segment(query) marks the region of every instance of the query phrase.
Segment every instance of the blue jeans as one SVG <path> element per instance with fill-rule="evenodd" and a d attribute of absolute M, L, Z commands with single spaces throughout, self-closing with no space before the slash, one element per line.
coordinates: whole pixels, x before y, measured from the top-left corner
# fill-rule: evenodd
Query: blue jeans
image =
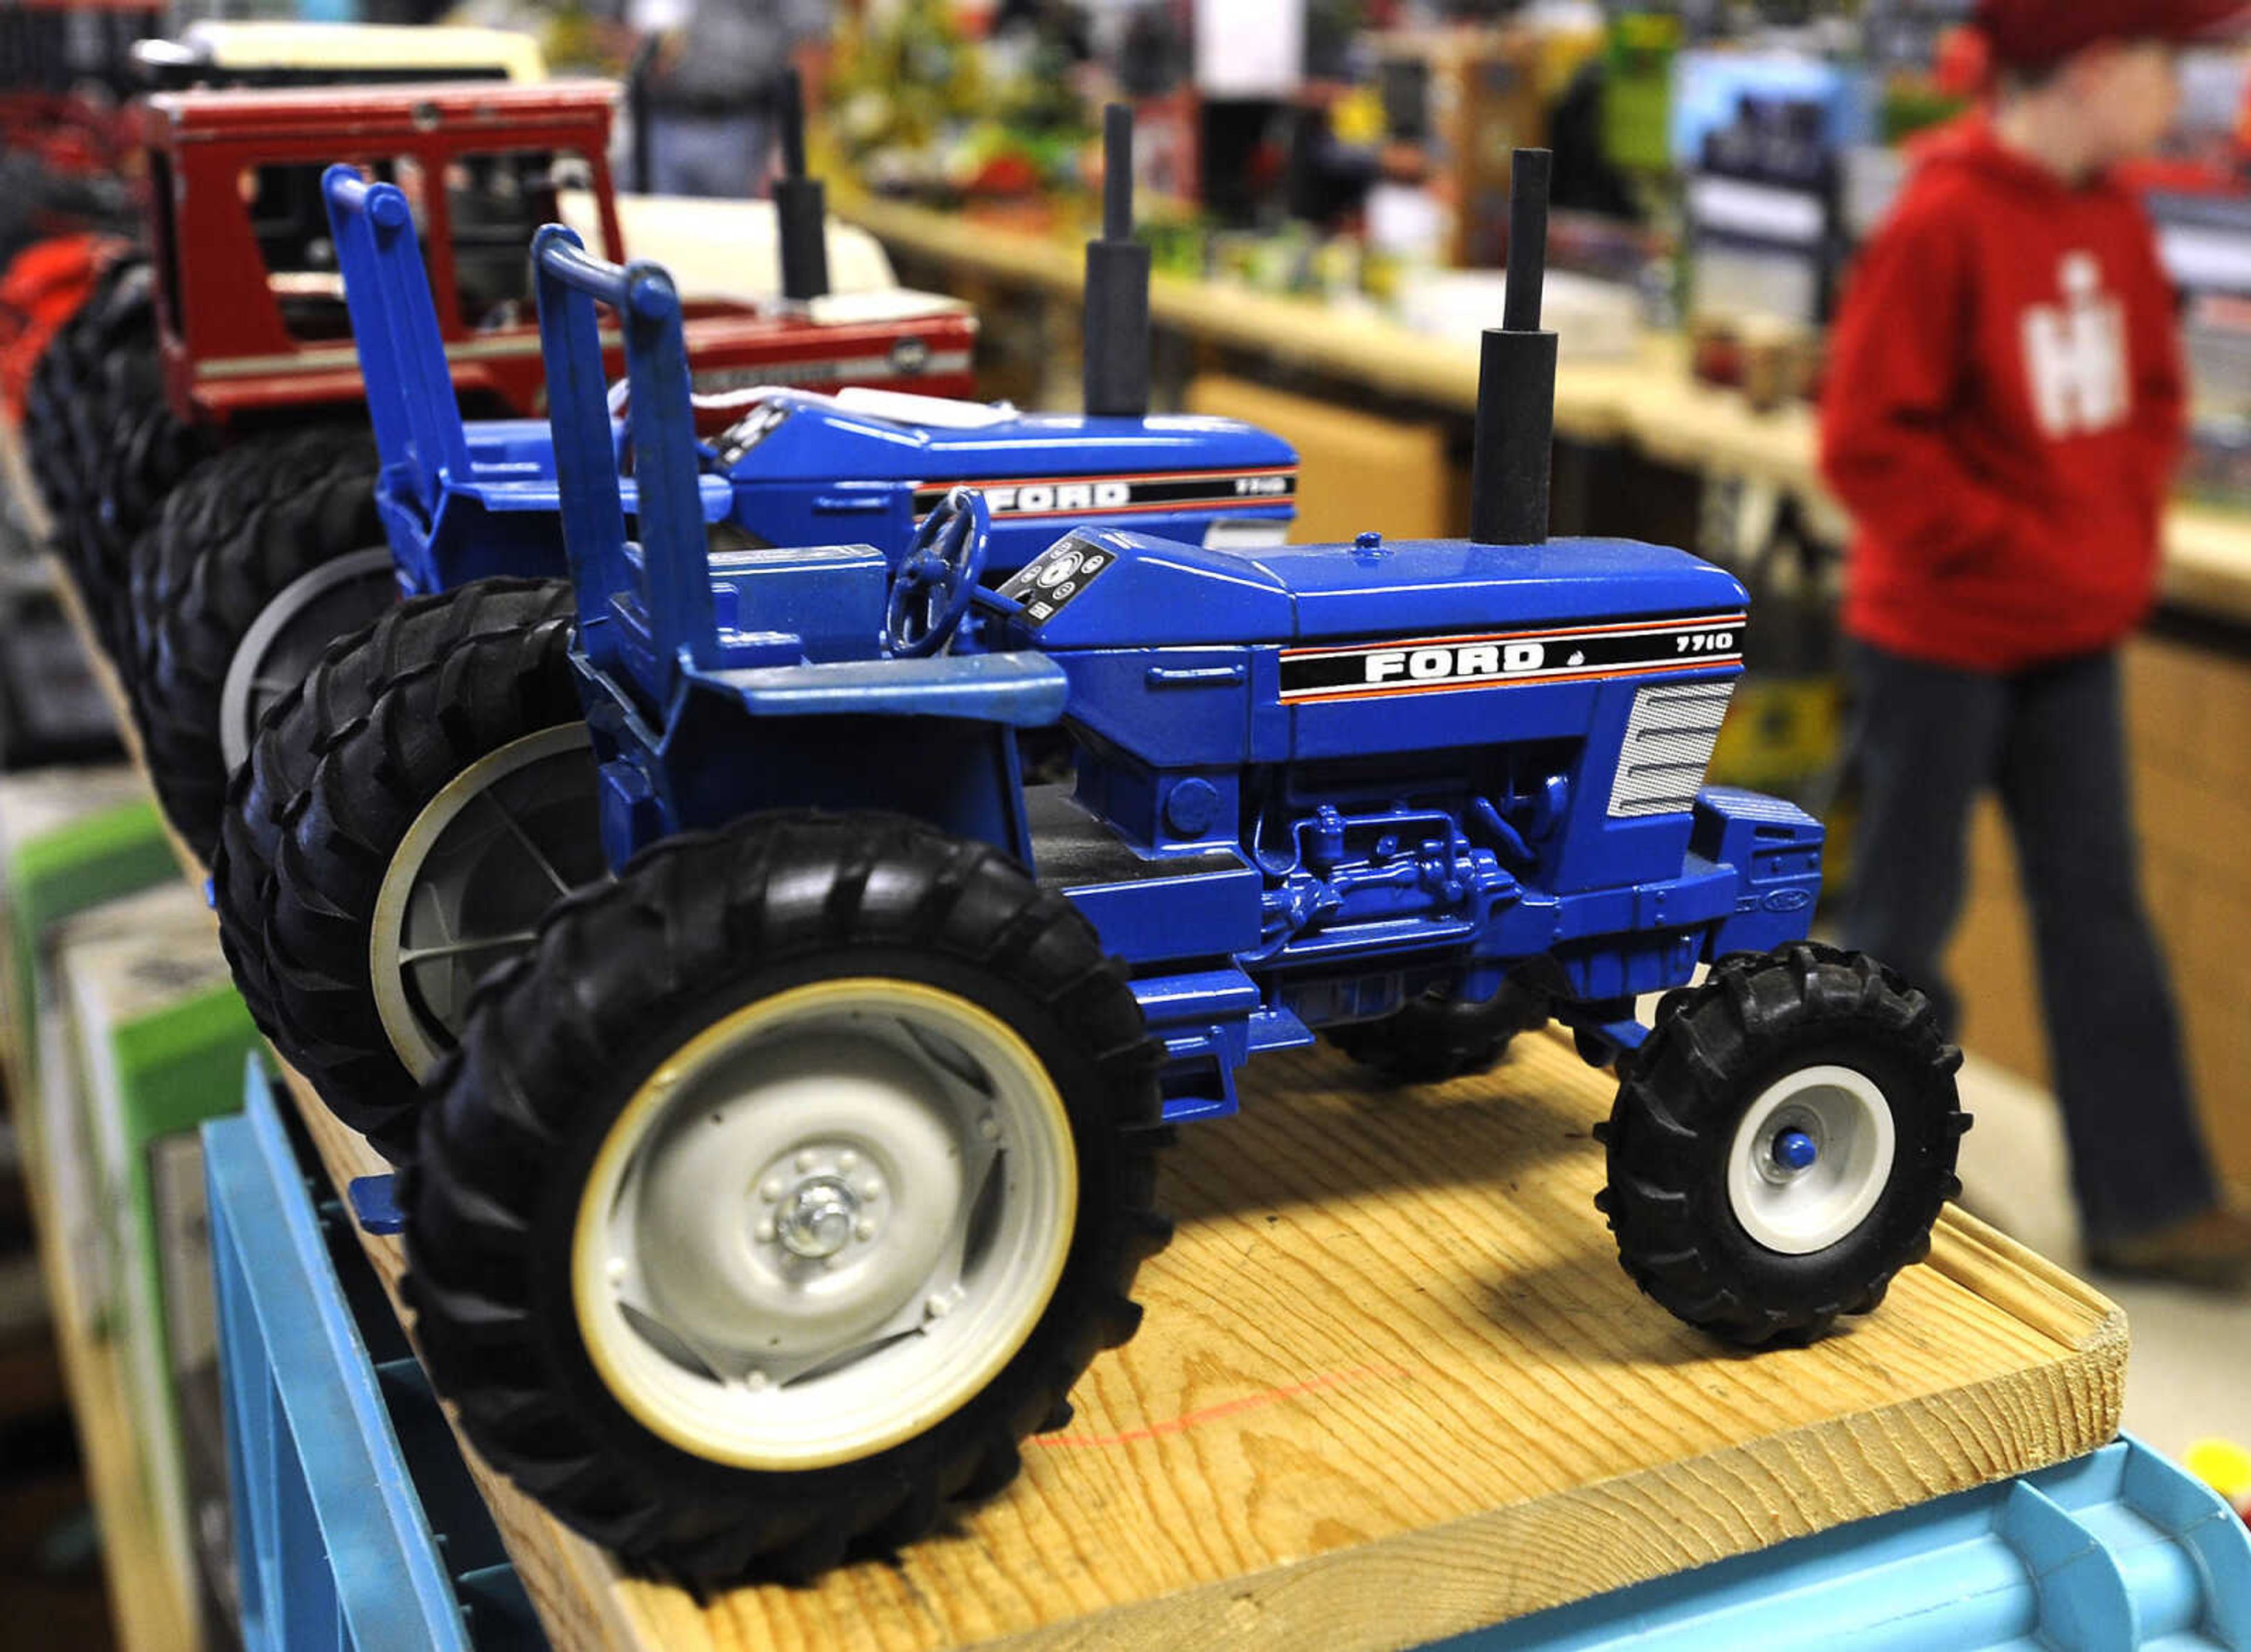
<path fill-rule="evenodd" d="M 1865 800 L 1853 890 L 1846 918 L 1846 941 L 1900 970 L 1933 996 L 1949 1029 L 1957 1028 L 1957 999 L 1939 965 L 1963 902 L 1970 807 L 1985 786 L 1997 788 L 2011 826 L 2033 921 L 2047 1034 L 2084 1237 L 2091 1248 L 2137 1237 L 2215 1205 L 2217 1183 L 2191 1100 L 2169 976 L 2141 900 L 2117 656 L 2109 651 L 2001 677 L 1950 670 L 1855 643 L 1850 665 L 1857 702 L 1854 746 Z"/>

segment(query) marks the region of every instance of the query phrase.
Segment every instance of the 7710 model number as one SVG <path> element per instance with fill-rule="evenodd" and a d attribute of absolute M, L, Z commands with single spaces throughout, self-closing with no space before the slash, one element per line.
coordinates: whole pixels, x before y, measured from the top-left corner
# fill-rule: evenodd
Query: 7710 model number
<path fill-rule="evenodd" d="M 1675 637 L 1677 655 L 1686 655 L 1732 652 L 1736 644 L 1736 637 L 1734 632 L 1721 631 L 1683 634 Z"/>

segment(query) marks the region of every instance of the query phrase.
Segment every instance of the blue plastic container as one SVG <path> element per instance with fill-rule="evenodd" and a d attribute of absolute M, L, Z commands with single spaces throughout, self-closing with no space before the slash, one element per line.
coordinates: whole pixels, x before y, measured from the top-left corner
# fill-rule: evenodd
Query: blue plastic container
<path fill-rule="evenodd" d="M 547 1644 L 427 1384 L 342 1211 L 306 1149 L 294 1142 L 256 1062 L 251 1063 L 243 1114 L 206 1124 L 204 1135 L 244 1644 L 252 1652 L 521 1652 Z"/>
<path fill-rule="evenodd" d="M 2251 1652 L 2251 1532 L 2212 1490 L 2140 1442 L 2126 1439 L 2074 1461 L 1439 1643 L 1437 1652 Z"/>

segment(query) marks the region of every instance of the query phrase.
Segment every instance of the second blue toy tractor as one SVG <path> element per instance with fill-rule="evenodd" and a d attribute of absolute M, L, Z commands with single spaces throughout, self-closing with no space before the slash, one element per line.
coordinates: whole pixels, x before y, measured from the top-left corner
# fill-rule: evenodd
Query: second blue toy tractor
<path fill-rule="evenodd" d="M 1280 438 L 1230 419 L 1147 413 L 1146 292 L 1132 281 L 1096 283 L 1089 302 L 1086 411 L 1080 414 L 1023 414 L 1012 407 L 880 390 L 845 391 L 833 397 L 767 386 L 698 399 L 699 423 L 731 419 L 701 453 L 704 516 L 721 540 L 740 545 L 811 543 L 847 534 L 897 553 L 931 508 L 955 484 L 979 486 L 994 514 L 993 567 L 996 576 L 1022 566 L 1070 524 L 1137 525 L 1173 538 L 1250 548 L 1281 543 L 1294 516 L 1297 455 Z M 338 166 L 324 183 L 383 466 L 376 496 L 405 596 L 455 589 L 478 577 L 564 576 L 566 570 L 551 441 L 544 420 L 462 420 L 452 390 L 408 201 L 401 191 Z M 1124 221 L 1088 251 L 1094 269 L 1111 253 L 1145 260 Z M 634 459 L 630 404 L 620 399 L 617 460 L 629 473 Z"/>
<path fill-rule="evenodd" d="M 1097 1351 L 1132 1334 L 1134 1268 L 1167 1233 L 1152 1203 L 1164 1125 L 1231 1114 L 1243 1065 L 1331 1031 L 1366 1048 L 1428 1049 L 1510 982 L 1535 994 L 1619 1079 L 1603 1199 L 1627 1272 L 1683 1320 L 1744 1344 L 1806 1337 L 1877 1305 L 1895 1272 L 1925 1255 L 1966 1123 L 1929 1003 L 1877 962 L 1805 942 L 1821 862 L 1821 826 L 1791 805 L 1703 783 L 1742 656 L 1745 594 L 1723 571 L 1645 544 L 1546 540 L 1555 338 L 1538 327 L 1545 156 L 1520 163 L 1508 326 L 1487 333 L 1472 538 L 1333 545 L 1243 555 L 1105 528 L 1074 531 L 994 590 L 979 580 L 993 528 L 974 494 L 949 495 L 901 563 L 865 544 L 713 552 L 705 541 L 677 298 L 661 270 L 594 260 L 560 227 L 535 244 L 557 464 L 578 602 L 571 653 L 601 768 L 601 851 L 616 880 L 558 905 L 514 963 L 479 988 L 457 1052 L 435 1071 L 401 1182 L 411 1294 L 426 1364 L 481 1453 L 578 1527 L 633 1558 L 715 1577 L 756 1566 L 799 1572 L 927 1531 L 948 1498 L 997 1488 Z M 599 371 L 598 304 L 626 333 L 636 422 L 636 510 L 629 533 Z M 1070 784 L 1026 783 L 1018 732 L 1059 728 L 1076 753 Z"/>
<path fill-rule="evenodd" d="M 215 871 L 237 975 L 262 1023 L 340 1110 L 377 1135 L 454 1038 L 470 981 L 505 956 L 504 945 L 466 942 L 463 929 L 522 934 L 553 893 L 547 868 L 513 882 L 454 873 L 497 825 L 499 805 L 530 812 L 507 841 L 566 858 L 585 836 L 571 816 L 572 797 L 591 818 L 594 776 L 579 722 L 568 671 L 547 628 L 571 609 L 553 441 L 544 420 L 463 421 L 457 410 L 406 196 L 339 166 L 323 182 L 382 460 L 376 501 L 391 547 L 334 572 L 362 595 L 445 598 L 393 615 L 349 659 L 300 649 L 308 674 L 255 742 Z M 1281 543 L 1293 517 L 1297 455 L 1280 438 L 1229 419 L 1147 413 L 1146 252 L 1130 239 L 1128 123 L 1112 110 L 1107 233 L 1090 247 L 1085 413 L 1060 415 L 894 392 L 752 391 L 698 403 L 698 423 L 732 422 L 697 453 L 698 509 L 724 567 L 758 566 L 770 547 L 851 538 L 897 561 L 937 502 L 963 481 L 976 484 L 993 517 L 984 574 L 1003 579 L 1074 525 L 1131 526 L 1187 543 L 1249 550 Z M 396 685 L 429 700 L 431 654 L 473 631 L 485 635 L 476 702 L 461 694 L 418 711 L 412 762 L 389 753 L 381 788 L 336 779 L 328 809 L 300 807 L 322 766 L 358 775 L 373 706 Z M 631 404 L 606 400 L 622 495 L 631 509 L 639 470 Z"/>

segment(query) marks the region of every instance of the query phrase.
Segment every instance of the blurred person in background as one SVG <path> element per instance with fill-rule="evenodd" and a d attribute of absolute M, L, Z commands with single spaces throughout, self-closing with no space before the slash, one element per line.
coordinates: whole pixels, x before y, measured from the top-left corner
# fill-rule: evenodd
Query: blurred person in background
<path fill-rule="evenodd" d="M 793 66 L 807 75 L 808 106 L 815 103 L 819 49 L 830 32 L 831 0 L 628 0 L 627 20 L 652 46 L 639 79 L 644 106 L 640 129 L 648 148 L 642 175 L 654 192 L 669 195 L 740 198 L 760 194 L 776 161 L 780 76 Z"/>
<path fill-rule="evenodd" d="M 2155 149 L 2179 103 L 2176 45 L 2241 19 L 2243 0 L 1982 0 L 1977 15 L 1999 76 L 1996 101 L 1927 141 L 1898 204 L 1864 253 L 1838 316 L 1823 416 L 1824 472 L 1856 518 L 1846 602 L 1865 809 L 1846 937 L 1930 991 L 1951 1034 L 1961 1025 L 1940 967 L 1964 892 L 1968 815 L 1978 792 L 1995 787 L 2008 814 L 2033 922 L 2046 1025 L 2084 1240 L 2092 1263 L 2109 1271 L 2239 1287 L 2251 1275 L 2251 1219 L 2222 1194 L 2192 1102 L 2170 980 L 2143 904 L 2123 725 L 2119 649 L 2156 600 L 2164 511 L 2184 441 L 2185 390 L 2173 295 L 2144 209 L 2109 170 Z"/>

